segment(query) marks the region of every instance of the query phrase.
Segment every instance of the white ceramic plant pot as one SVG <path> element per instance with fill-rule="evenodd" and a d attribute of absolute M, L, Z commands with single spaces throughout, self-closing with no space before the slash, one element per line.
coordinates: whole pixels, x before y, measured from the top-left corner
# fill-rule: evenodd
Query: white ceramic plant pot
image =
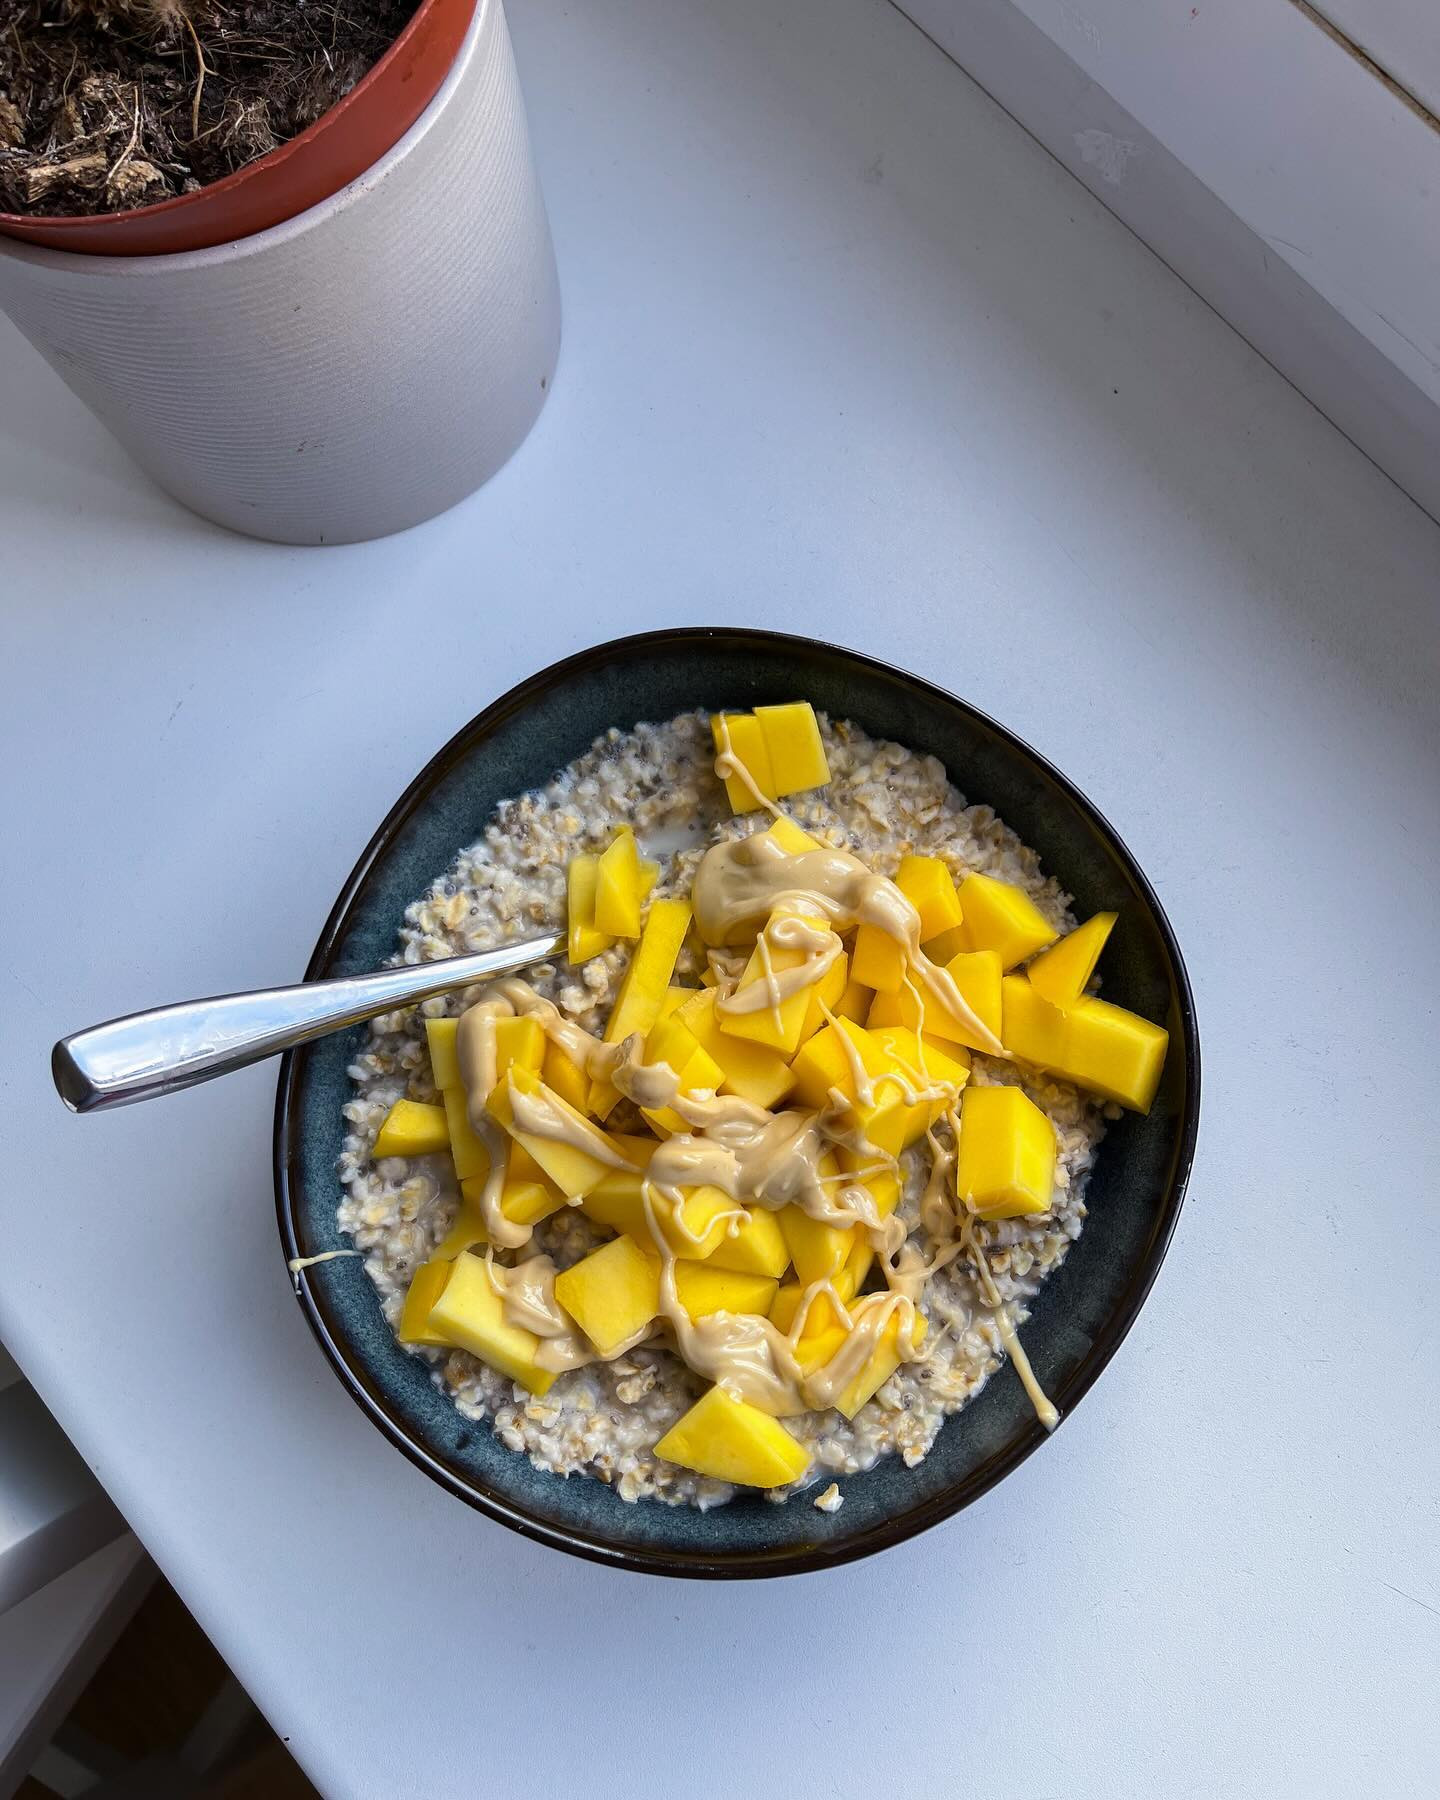
<path fill-rule="evenodd" d="M 523 442 L 549 390 L 559 346 L 560 308 L 554 262 L 501 0 L 480 0 L 454 67 L 426 112 L 387 156 L 330 200 L 266 232 L 209 250 L 173 256 L 115 257 L 67 255 L 0 238 L 0 304 L 56 371 L 162 487 L 196 512 L 243 533 L 289 543 L 341 543 L 382 536 L 440 513 L 483 483 Z"/>

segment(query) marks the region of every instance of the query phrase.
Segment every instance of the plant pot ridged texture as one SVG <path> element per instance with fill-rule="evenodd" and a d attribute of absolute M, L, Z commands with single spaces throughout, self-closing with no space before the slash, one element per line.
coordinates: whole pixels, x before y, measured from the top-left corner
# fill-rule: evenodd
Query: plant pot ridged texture
<path fill-rule="evenodd" d="M 161 256 L 81 256 L 0 238 L 0 307 L 159 484 L 194 511 L 234 529 L 278 542 L 328 544 L 382 536 L 440 513 L 483 483 L 522 442 L 548 393 L 558 352 L 560 307 L 552 249 L 500 0 L 479 0 L 452 69 L 419 120 L 379 162 L 329 200 L 263 233 L 198 252 Z"/>

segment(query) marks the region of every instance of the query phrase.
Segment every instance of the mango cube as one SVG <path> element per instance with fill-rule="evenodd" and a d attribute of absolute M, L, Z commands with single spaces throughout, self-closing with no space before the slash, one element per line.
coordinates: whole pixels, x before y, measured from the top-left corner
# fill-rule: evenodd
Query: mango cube
<path fill-rule="evenodd" d="M 716 1092 L 723 1077 L 719 1065 L 698 1043 L 683 1021 L 672 1015 L 657 1022 L 647 1040 L 645 1058 L 646 1064 L 664 1063 L 677 1077 L 680 1093 L 689 1095 L 701 1091 Z M 672 1106 L 642 1109 L 644 1118 L 656 1131 L 668 1134 L 687 1132 L 691 1127 L 682 1114 Z"/>
<path fill-rule="evenodd" d="M 598 859 L 594 911 L 594 922 L 599 931 L 617 938 L 638 938 L 641 931 L 641 908 L 643 899 L 658 873 L 658 866 L 641 861 L 633 831 L 627 826 L 620 829 L 611 843 Z"/>
<path fill-rule="evenodd" d="M 767 1315 L 779 1284 L 775 1279 L 752 1273 L 716 1268 L 709 1262 L 678 1260 L 675 1265 L 677 1299 L 693 1320 L 718 1312 Z"/>
<path fill-rule="evenodd" d="M 1132 1012 L 1099 999 L 1085 996 L 1063 1010 L 1044 999 L 1024 977 L 1006 976 L 1003 986 L 1004 1042 L 1012 1054 L 1132 1110 L 1147 1113 L 1153 1101 L 1168 1050 L 1168 1031 Z"/>
<path fill-rule="evenodd" d="M 756 788 L 767 798 L 773 800 L 777 797 L 771 771 L 769 754 L 761 725 L 753 714 L 712 715 L 712 734 L 717 756 L 724 753 L 727 735 L 730 753 L 744 766 Z M 757 809 L 760 803 L 742 778 L 736 773 L 723 778 L 733 815 Z"/>
<path fill-rule="evenodd" d="M 1000 955 L 1004 969 L 1010 969 L 1054 941 L 1057 932 L 1021 888 L 988 876 L 973 873 L 962 882 L 959 893 L 966 950 L 996 950 Z"/>
<path fill-rule="evenodd" d="M 920 936 L 922 944 L 959 925 L 962 918 L 962 909 L 953 877 L 945 863 L 939 857 L 912 855 L 902 857 L 895 881 L 920 915 Z"/>
<path fill-rule="evenodd" d="M 780 1001 L 778 1008 L 764 1005 L 755 1010 L 740 1012 L 728 1010 L 726 1003 L 721 1001 L 716 1014 L 721 1030 L 730 1036 L 755 1042 L 784 1055 L 792 1055 L 801 1042 L 819 983 L 813 981 Z M 773 943 L 770 934 L 773 926 L 785 919 L 798 917 L 818 929 L 828 930 L 828 922 L 819 914 L 788 911 L 773 913 L 742 974 L 736 993 L 748 997 L 765 986 L 767 960 L 771 971 L 780 976 L 805 966 L 807 951 Z M 837 958 L 825 975 L 832 978 L 831 995 L 837 999 L 845 984 L 845 974 Z M 833 986 L 833 974 L 839 968 L 839 987 Z"/>
<path fill-rule="evenodd" d="M 582 1112 L 587 1108 L 591 1083 L 587 1072 L 569 1057 L 557 1043 L 547 1041 L 541 1070 L 543 1082 L 571 1106 Z"/>
<path fill-rule="evenodd" d="M 1065 1068 L 1057 1070 L 1080 1086 L 1138 1112 L 1147 1113 L 1153 1101 L 1168 1050 L 1168 1031 L 1128 1010 L 1093 997 L 1079 1002 L 1069 1010 Z"/>
<path fill-rule="evenodd" d="M 721 1070 L 720 1091 L 748 1099 L 758 1106 L 774 1109 L 794 1087 L 794 1076 L 783 1054 L 722 1031 L 716 1013 L 716 993 L 707 987 L 688 999 L 676 1015 Z"/>
<path fill-rule="evenodd" d="M 610 948 L 614 941 L 613 937 L 599 930 L 594 919 L 598 873 L 598 857 L 594 855 L 576 855 L 570 859 L 567 869 L 567 955 L 571 964 L 580 964 Z"/>
<path fill-rule="evenodd" d="M 504 1217 L 513 1223 L 532 1225 L 559 1210 L 568 1203 L 566 1197 L 547 1181 L 506 1179 L 501 1190 L 501 1210 Z"/>
<path fill-rule="evenodd" d="M 375 1158 L 419 1156 L 440 1153 L 449 1148 L 450 1139 L 444 1106 L 400 1099 L 393 1104 L 382 1123 L 374 1144 L 373 1154 Z"/>
<path fill-rule="evenodd" d="M 1010 1054 L 1039 1068 L 1058 1070 L 1065 1061 L 1068 1031 L 1066 1012 L 1045 999 L 1024 976 L 1006 976 L 1002 983 L 1002 1042 Z"/>
<path fill-rule="evenodd" d="M 727 1226 L 738 1205 L 723 1190 L 708 1184 L 682 1190 L 679 1205 L 653 1186 L 650 1197 L 655 1224 L 673 1254 L 693 1259 L 707 1258 L 724 1242 Z M 633 1173 L 612 1172 L 580 1200 L 581 1210 L 596 1223 L 630 1236 L 648 1248 L 653 1240 L 641 1190 L 643 1171 Z"/>
<path fill-rule="evenodd" d="M 904 946 L 896 939 L 876 925 L 862 922 L 857 929 L 851 963 L 853 979 L 880 992 L 892 993 L 902 989 L 907 965 Z"/>
<path fill-rule="evenodd" d="M 450 1262 L 437 1256 L 417 1269 L 413 1275 L 403 1305 L 401 1318 L 396 1330 L 397 1339 L 403 1343 L 445 1347 L 449 1340 L 431 1325 L 431 1310 L 449 1278 Z"/>
<path fill-rule="evenodd" d="M 761 1488 L 781 1486 L 800 1479 L 810 1466 L 810 1456 L 777 1420 L 716 1385 L 685 1413 L 655 1445 L 655 1454 L 663 1459 L 717 1480 Z"/>
<path fill-rule="evenodd" d="M 426 1018 L 425 1025 L 433 1082 L 438 1091 L 461 1084 L 456 1047 L 459 1019 L 455 1018 Z"/>
<path fill-rule="evenodd" d="M 487 1175 L 491 1157 L 483 1141 L 471 1126 L 464 1087 L 455 1086 L 443 1088 L 442 1093 L 449 1141 L 457 1176 L 462 1181 Z"/>
<path fill-rule="evenodd" d="M 691 904 L 685 899 L 667 899 L 654 902 L 618 993 L 605 1032 L 605 1043 L 618 1043 L 634 1033 L 647 1034 L 656 1022 L 692 917 Z M 590 1110 L 604 1118 L 619 1098 L 618 1091 L 607 1081 L 596 1081 L 591 1089 Z"/>
<path fill-rule="evenodd" d="M 1095 915 L 1036 957 L 1025 972 L 1036 991 L 1053 1004 L 1064 1007 L 1079 999 L 1084 992 L 1118 916 L 1115 912 L 1103 912 Z"/>
<path fill-rule="evenodd" d="M 1052 1204 L 1056 1153 L 1055 1132 L 1048 1118 L 1016 1085 L 968 1086 L 961 1098 L 960 1129 L 955 1176 L 958 1195 L 979 1217 L 993 1219 L 1047 1212 Z"/>
<path fill-rule="evenodd" d="M 432 1253 L 432 1261 L 448 1263 L 474 1246 L 484 1246 L 489 1240 L 484 1222 L 475 1199 L 463 1197 L 449 1230 Z M 474 1185 L 483 1187 L 483 1181 Z"/>
<path fill-rule="evenodd" d="M 800 1286 L 805 1287 L 814 1282 L 832 1279 L 844 1268 L 858 1239 L 859 1227 L 833 1227 L 811 1218 L 799 1205 L 792 1203 L 780 1209 L 777 1216 Z"/>
<path fill-rule="evenodd" d="M 774 1210 L 758 1205 L 748 1210 L 745 1218 L 737 1226 L 733 1220 L 707 1260 L 712 1267 L 778 1278 L 784 1274 L 790 1262 L 790 1251 Z"/>
<path fill-rule="evenodd" d="M 955 955 L 968 947 L 963 924 L 940 933 L 931 940 L 922 939 L 922 948 L 931 961 L 940 966 L 946 966 Z"/>
<path fill-rule="evenodd" d="M 901 1334 L 902 1311 L 897 1307 L 890 1315 L 867 1362 L 834 1402 L 836 1408 L 848 1419 L 853 1419 L 860 1409 L 900 1365 L 902 1359 L 899 1342 Z M 912 1341 L 917 1347 L 926 1335 L 927 1322 L 923 1314 L 917 1312 L 913 1320 Z"/>
<path fill-rule="evenodd" d="M 869 1027 L 897 1024 L 922 1029 L 926 1037 L 939 1037 L 972 1049 L 986 1049 L 984 1037 L 927 989 L 920 987 L 920 1001 L 907 989 L 895 994 L 876 994 L 866 1022 Z M 979 1020 L 998 1039 L 1002 1039 L 1002 969 L 1000 955 L 992 950 L 958 953 L 944 966 L 960 995 Z"/>
<path fill-rule="evenodd" d="M 829 1103 L 830 1088 L 837 1088 L 850 1100 L 858 1098 L 852 1056 L 868 1073 L 878 1066 L 879 1056 L 865 1029 L 848 1020 L 841 1019 L 818 1032 L 803 1045 L 791 1063 L 797 1099 L 808 1108 L 821 1109 Z"/>
<path fill-rule="evenodd" d="M 864 1024 L 874 997 L 874 990 L 852 976 L 831 1010 L 838 1016 L 847 1018 L 859 1024 Z"/>
<path fill-rule="evenodd" d="M 503 1082 L 510 1068 L 516 1066 L 539 1074 L 543 1067 L 546 1037 L 536 1017 L 528 1016 L 500 1017 L 495 1022 L 496 1081 Z"/>
<path fill-rule="evenodd" d="M 764 835 L 777 844 L 789 856 L 803 855 L 820 848 L 818 841 L 807 833 L 786 814 L 777 818 Z"/>
<path fill-rule="evenodd" d="M 492 1093 L 486 1105 L 492 1117 L 527 1151 L 543 1172 L 568 1199 L 583 1196 L 625 1159 L 618 1146 L 597 1126 L 547 1088 L 536 1074 L 515 1064 Z M 571 1135 L 569 1141 L 528 1131 L 515 1121 L 515 1095 L 540 1100 L 561 1114 Z M 580 1146 L 589 1143 L 595 1153 Z"/>
<path fill-rule="evenodd" d="M 768 754 L 775 795 L 782 796 L 826 785 L 831 778 L 816 715 L 810 703 L 800 702 L 779 705 L 759 706 L 755 709 Z"/>
<path fill-rule="evenodd" d="M 809 1285 L 796 1281 L 785 1283 L 778 1288 L 770 1307 L 769 1318 L 783 1333 L 790 1334 Z M 802 1338 L 818 1335 L 836 1328 L 845 1329 L 829 1294 L 822 1291 L 815 1295 L 805 1316 Z M 830 1278 L 830 1285 L 846 1305 L 854 1296 L 856 1290 L 853 1277 L 843 1268 Z"/>
<path fill-rule="evenodd" d="M 609 1356 L 646 1327 L 659 1311 L 658 1263 L 630 1237 L 621 1235 L 555 1276 L 555 1296 L 602 1356 Z"/>
<path fill-rule="evenodd" d="M 899 1203 L 902 1185 L 899 1172 L 891 1168 L 877 1166 L 877 1160 L 858 1151 L 843 1149 L 839 1153 L 840 1166 L 854 1184 L 864 1188 L 874 1202 L 877 1214 L 882 1220 L 890 1215 Z"/>
<path fill-rule="evenodd" d="M 466 1254 L 448 1265 L 448 1279 L 430 1311 L 430 1330 L 442 1333 L 445 1341 L 465 1349 L 536 1395 L 544 1394 L 556 1379 L 556 1374 L 539 1366 L 535 1359 L 541 1342 L 534 1333 L 506 1322 L 502 1300 L 492 1288 L 484 1259 Z"/>

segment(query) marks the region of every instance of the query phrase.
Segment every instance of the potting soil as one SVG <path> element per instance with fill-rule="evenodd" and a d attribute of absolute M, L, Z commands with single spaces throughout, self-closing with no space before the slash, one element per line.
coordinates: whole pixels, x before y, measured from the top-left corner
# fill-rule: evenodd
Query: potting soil
<path fill-rule="evenodd" d="M 137 207 L 195 190 L 247 165 L 303 131 L 354 87 L 414 15 L 418 0 L 0 0 L 0 210 L 35 215 L 95 215 Z"/>

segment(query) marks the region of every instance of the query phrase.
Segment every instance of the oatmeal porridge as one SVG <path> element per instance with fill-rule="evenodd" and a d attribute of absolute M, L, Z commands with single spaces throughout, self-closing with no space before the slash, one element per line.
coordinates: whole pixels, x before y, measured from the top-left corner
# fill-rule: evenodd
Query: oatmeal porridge
<path fill-rule="evenodd" d="M 502 804 L 476 842 L 406 911 L 401 959 L 426 962 L 552 932 L 565 946 L 523 975 L 376 1019 L 353 1069 L 338 1221 L 362 1255 L 389 1324 L 458 1407 L 544 1471 L 602 1479 L 623 1498 L 712 1507 L 746 1486 L 834 1511 L 847 1478 L 889 1454 L 919 1464 L 947 1415 L 965 1406 L 1008 1355 L 1046 1425 L 1056 1421 L 1019 1338 L 1035 1293 L 1083 1231 L 1087 1177 L 1108 1117 L 1148 1108 L 1166 1051 L 1164 1030 L 1095 997 L 1095 967 L 1114 915 L 1077 922 L 1039 857 L 982 804 L 967 804 L 937 761 L 795 705 L 610 731 L 544 788 Z"/>

